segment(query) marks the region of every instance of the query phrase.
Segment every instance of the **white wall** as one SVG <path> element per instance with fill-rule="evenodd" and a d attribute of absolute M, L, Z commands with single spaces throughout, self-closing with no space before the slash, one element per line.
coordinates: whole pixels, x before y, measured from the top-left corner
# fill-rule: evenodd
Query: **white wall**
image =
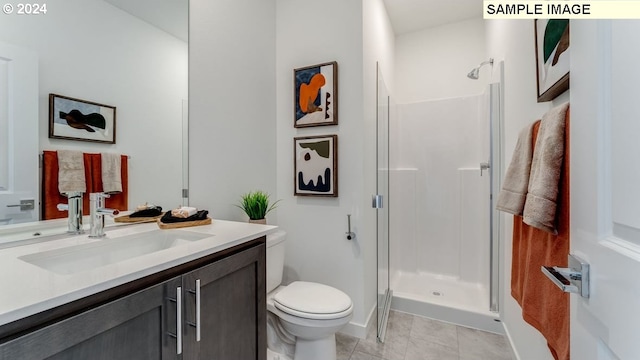
<path fill-rule="evenodd" d="M 189 147 L 190 205 L 209 210 L 214 218 L 245 221 L 247 216 L 235 206 L 243 193 L 259 189 L 270 193 L 274 200 L 278 197 L 276 193 L 276 141 L 275 44 L 275 0 L 244 0 L 224 1 L 190 0 L 189 95 Z M 268 221 L 275 223 L 273 215 Z M 279 206 L 286 208 L 286 201 Z"/>
<path fill-rule="evenodd" d="M 187 98 L 187 44 L 168 34 L 100 0 L 66 0 L 49 7 L 47 15 L 31 16 L 3 15 L 0 24 L 0 40 L 34 50 L 39 58 L 39 122 L 40 150 L 76 149 L 88 152 L 109 152 L 129 154 L 129 203 L 131 207 L 149 201 L 168 208 L 181 202 L 182 174 L 181 146 L 180 135 L 182 123 L 182 100 Z M 48 139 L 49 113 L 48 98 L 49 92 L 115 106 L 116 110 L 116 145 L 54 139 Z M 164 166 L 149 166 L 149 164 L 161 164 Z"/>
<path fill-rule="evenodd" d="M 491 66 L 485 65 L 481 71 L 479 80 L 471 80 L 467 78 L 466 74 L 480 63 L 487 60 L 485 41 L 485 21 L 479 18 L 449 24 L 401 35 L 396 38 L 395 55 L 395 99 L 398 104 L 434 99 L 480 94 L 485 90 Z"/>
<path fill-rule="evenodd" d="M 212 4 L 203 0 L 190 0 L 190 172 L 191 204 L 211 209 L 214 217 L 244 221 L 244 215 L 234 206 L 241 193 L 260 187 L 282 201 L 268 221 L 279 226 L 288 233 L 285 281 L 300 279 L 325 283 L 337 287 L 351 296 L 355 306 L 353 321 L 345 331 L 363 338 L 367 319 L 375 301 L 375 213 L 370 207 L 370 196 L 375 190 L 375 165 L 375 139 L 362 134 L 375 134 L 375 75 L 375 59 L 382 58 L 387 71 L 391 73 L 393 54 L 393 34 L 381 0 L 361 2 L 325 1 L 321 7 L 316 1 L 284 0 L 271 1 L 247 0 Z M 293 128 L 292 69 L 333 60 L 338 61 L 339 85 L 339 125 L 298 129 Z M 293 137 L 336 133 L 339 137 L 339 198 L 293 197 Z M 352 226 L 357 235 L 356 241 L 346 241 L 347 214 L 352 214 Z"/>
<path fill-rule="evenodd" d="M 553 102 L 537 103 L 535 61 L 533 39 L 533 21 L 507 20 L 491 20 L 486 22 L 487 56 L 492 57 L 497 61 L 504 61 L 504 149 L 505 169 L 510 162 L 519 132 L 523 127 L 540 118 L 548 110 L 555 105 L 567 101 L 569 96 L 568 92 L 560 96 Z M 526 360 L 530 359 L 540 360 L 553 359 L 543 337 L 522 319 L 521 308 L 510 295 L 510 284 L 513 216 L 502 214 L 502 245 L 502 281 L 501 312 L 508 335 L 520 359 Z M 499 74 L 495 70 L 493 74 L 494 79 L 499 79 Z"/>
<path fill-rule="evenodd" d="M 285 266 L 285 281 L 289 282 L 298 279 L 321 282 L 335 287 L 345 292 L 351 297 L 355 307 L 352 323 L 363 325 L 367 314 L 364 308 L 364 258 L 370 239 L 363 230 L 367 228 L 363 222 L 365 217 L 361 199 L 363 176 L 363 144 L 362 129 L 363 125 L 362 22 L 362 4 L 357 1 L 332 0 L 323 2 L 321 7 L 315 0 L 277 0 L 276 30 L 277 156 L 278 197 L 283 199 L 278 209 L 278 225 L 288 233 Z M 338 95 L 339 125 L 296 129 L 293 126 L 293 69 L 335 60 L 338 64 Z M 312 135 L 338 134 L 338 178 L 339 198 L 293 197 L 293 137 Z M 348 241 L 344 234 L 347 228 L 347 214 L 352 214 L 352 227 L 358 234 L 356 241 Z"/>

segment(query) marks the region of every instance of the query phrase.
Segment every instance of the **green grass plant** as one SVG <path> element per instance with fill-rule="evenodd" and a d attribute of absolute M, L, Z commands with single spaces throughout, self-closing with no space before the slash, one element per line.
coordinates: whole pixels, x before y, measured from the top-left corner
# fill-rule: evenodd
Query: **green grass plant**
<path fill-rule="evenodd" d="M 256 220 L 263 219 L 271 211 L 276 208 L 277 204 L 280 200 L 275 201 L 270 206 L 269 201 L 270 195 L 262 191 L 258 190 L 252 192 L 246 193 L 241 196 L 240 204 L 236 206 L 243 210 L 247 214 L 251 220 Z"/>

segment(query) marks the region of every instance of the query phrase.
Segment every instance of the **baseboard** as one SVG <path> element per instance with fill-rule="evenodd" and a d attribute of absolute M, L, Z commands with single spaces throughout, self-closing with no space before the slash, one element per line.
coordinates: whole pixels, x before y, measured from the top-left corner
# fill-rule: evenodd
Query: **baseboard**
<path fill-rule="evenodd" d="M 347 335 L 361 339 L 366 339 L 367 335 L 373 326 L 375 326 L 375 321 L 372 320 L 375 318 L 376 310 L 376 304 L 374 304 L 368 316 L 365 324 L 356 323 L 352 321 L 338 332 L 342 334 Z"/>
<path fill-rule="evenodd" d="M 513 358 L 517 360 L 521 360 L 521 358 L 519 355 L 518 351 L 517 351 L 507 325 L 504 323 L 502 323 L 504 330 L 504 334 L 509 342 L 512 353 Z"/>

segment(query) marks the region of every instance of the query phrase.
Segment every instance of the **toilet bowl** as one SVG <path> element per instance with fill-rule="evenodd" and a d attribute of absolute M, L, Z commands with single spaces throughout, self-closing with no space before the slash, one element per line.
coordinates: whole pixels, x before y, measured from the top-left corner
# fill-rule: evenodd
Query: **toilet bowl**
<path fill-rule="evenodd" d="M 336 360 L 336 352 L 335 333 L 345 326 L 352 318 L 353 304 L 348 295 L 338 289 L 322 284 L 303 281 L 295 281 L 285 286 L 280 285 L 282 281 L 282 272 L 284 261 L 284 241 L 286 233 L 279 231 L 267 237 L 267 309 L 270 314 L 268 325 L 268 341 L 271 355 L 280 353 L 282 360 L 289 358 L 293 355 L 293 360 Z"/>

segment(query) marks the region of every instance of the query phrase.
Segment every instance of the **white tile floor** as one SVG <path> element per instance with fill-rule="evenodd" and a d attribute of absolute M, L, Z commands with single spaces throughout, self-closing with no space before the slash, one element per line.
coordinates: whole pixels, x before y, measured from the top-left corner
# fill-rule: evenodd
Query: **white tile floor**
<path fill-rule="evenodd" d="M 504 336 L 459 326 L 391 310 L 386 336 L 385 343 L 381 344 L 376 341 L 375 331 L 371 332 L 364 340 L 337 333 L 337 360 L 513 360 L 512 351 L 508 342 Z"/>

